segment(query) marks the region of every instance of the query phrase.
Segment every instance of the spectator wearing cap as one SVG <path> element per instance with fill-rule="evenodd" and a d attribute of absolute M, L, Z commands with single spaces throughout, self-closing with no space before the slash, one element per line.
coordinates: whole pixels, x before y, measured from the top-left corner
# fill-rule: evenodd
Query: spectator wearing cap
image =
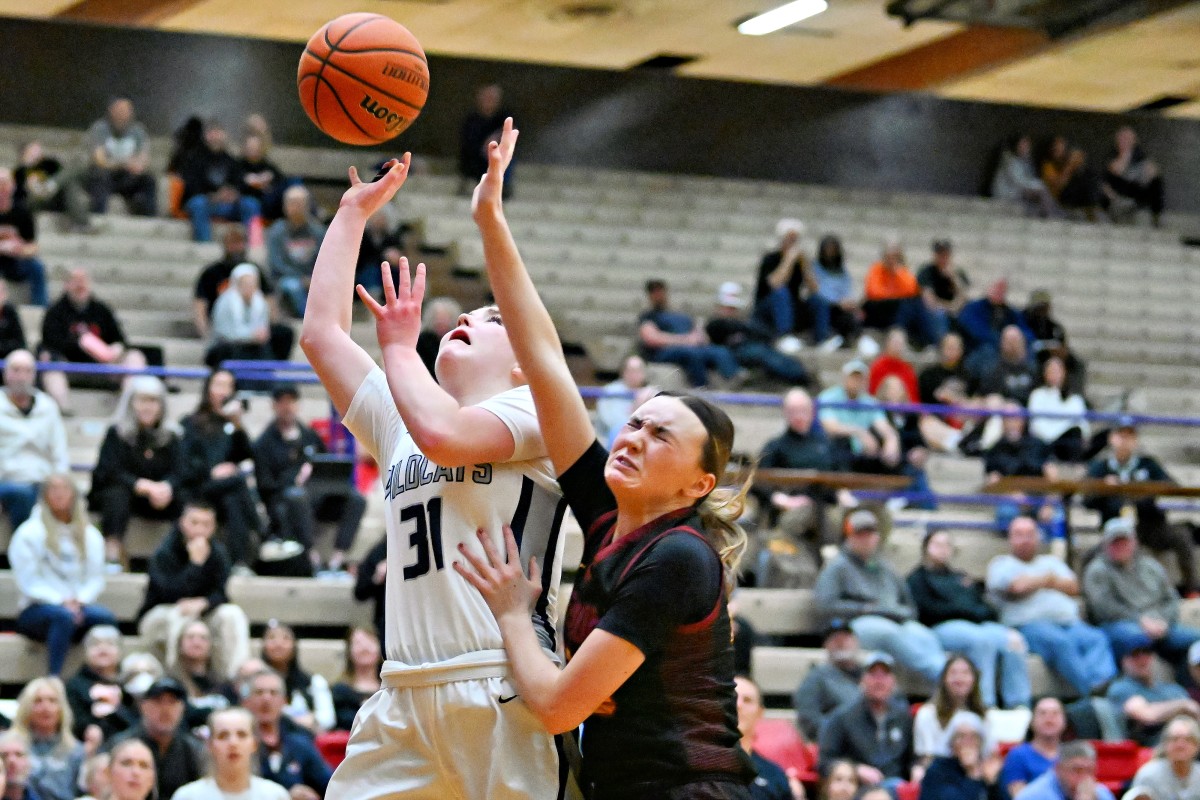
<path fill-rule="evenodd" d="M 1138 645 L 1121 654 L 1121 673 L 1107 689 L 1106 697 L 1123 715 L 1128 737 L 1143 746 L 1151 747 L 1157 744 L 1165 724 L 1178 714 L 1200 720 L 1200 704 L 1191 698 L 1183 687 L 1173 681 L 1159 680 L 1156 674 L 1154 653 L 1151 647 Z"/>
<path fill-rule="evenodd" d="M 933 529 L 922 540 L 922 561 L 906 580 L 917 609 L 919 621 L 933 630 L 946 651 L 965 654 L 979 672 L 978 688 L 983 707 L 990 708 L 1002 705 L 1007 708 L 1029 707 L 1032 696 L 1025 656 L 1028 648 L 1022 636 L 1014 630 L 998 623 L 995 610 L 986 602 L 982 585 L 963 572 L 951 568 L 950 563 L 955 551 L 949 532 Z"/>
<path fill-rule="evenodd" d="M 1200 724 L 1192 716 L 1180 715 L 1170 720 L 1165 727 L 1154 758 L 1139 769 L 1132 780 L 1133 792 L 1140 792 L 1151 800 L 1200 800 L 1200 765 L 1196 762 L 1200 753 Z"/>
<path fill-rule="evenodd" d="M 881 260 L 873 264 L 866 275 L 864 287 L 865 300 L 862 305 L 865 327 L 883 330 L 896 327 L 904 328 L 918 348 L 922 348 L 936 343 L 944 332 L 923 300 L 917 279 L 905 263 L 903 249 L 898 239 L 890 238 L 884 244 Z"/>
<path fill-rule="evenodd" d="M 1062 745 L 1053 769 L 1049 770 L 1025 786 L 1013 800 L 1115 800 L 1111 791 L 1102 784 L 1098 783 L 1096 775 L 1097 759 L 1094 747 L 1086 741 L 1072 741 Z"/>
<path fill-rule="evenodd" d="M 4 385 L 0 392 L 0 503 L 14 530 L 28 518 L 35 504 L 41 482 L 54 473 L 67 473 L 69 466 L 66 431 L 58 405 L 46 394 L 36 388 L 37 362 L 30 351 L 21 349 L 12 352 L 6 358 L 3 373 Z"/>
<path fill-rule="evenodd" d="M 896 681 L 892 656 L 882 652 L 871 652 L 864 660 L 858 697 L 841 706 L 828 716 L 821 728 L 819 739 L 819 771 L 825 776 L 837 760 L 848 760 L 854 763 L 860 780 L 866 786 L 882 785 L 892 790 L 910 778 L 913 766 L 912 722 L 907 703 L 896 695 Z"/>
<path fill-rule="evenodd" d="M 1179 525 L 1172 525 L 1160 507 L 1156 498 L 1151 497 L 1135 500 L 1105 495 L 1093 495 L 1084 499 L 1084 505 L 1099 512 L 1101 521 L 1105 523 L 1132 508 L 1139 542 L 1154 551 L 1173 551 L 1183 579 L 1183 593 L 1189 595 L 1197 590 L 1195 558 L 1192 546 L 1192 536 Z M 1138 430 L 1132 417 L 1127 416 L 1117 421 L 1117 425 L 1109 431 L 1109 452 L 1093 459 L 1087 466 L 1087 475 L 1115 486 L 1150 481 L 1174 481 L 1155 457 L 1138 453 Z"/>
<path fill-rule="evenodd" d="M 249 655 L 249 623 L 244 611 L 227 598 L 226 585 L 230 572 L 230 558 L 223 544 L 212 540 L 217 524 L 216 514 L 212 507 L 200 500 L 189 500 L 184 506 L 178 522 L 156 549 L 149 562 L 149 578 L 145 598 L 139 613 L 139 632 L 169 665 L 174 665 L 179 657 L 176 651 L 181 632 L 188 623 L 198 618 L 206 620 L 214 636 L 214 649 L 223 668 L 223 675 L 232 676 L 237 668 Z"/>
<path fill-rule="evenodd" d="M 822 722 L 837 708 L 859 697 L 863 654 L 859 647 L 858 640 L 848 621 L 834 617 L 825 629 L 823 647 L 828 660 L 811 667 L 793 695 L 793 706 L 797 715 L 797 725 L 807 740 L 817 740 Z"/>
<path fill-rule="evenodd" d="M 1025 639 L 1031 652 L 1038 654 L 1082 696 L 1086 696 L 1108 683 L 1116 673 L 1111 647 L 1105 633 L 1081 621 L 1076 598 L 1080 593 L 1078 579 L 1061 558 L 1048 554 L 1039 554 L 1040 532 L 1034 520 L 1027 516 L 1018 516 L 1009 525 L 1008 538 L 1010 553 L 993 558 L 987 569 L 987 588 L 1003 624 L 1017 629 Z"/>
<path fill-rule="evenodd" d="M 747 303 L 741 284 L 730 281 L 720 284 L 714 315 L 706 324 L 705 331 L 710 342 L 715 345 L 727 347 L 733 354 L 739 366 L 746 369 L 761 368 L 769 377 L 791 385 L 802 385 L 810 382 L 810 378 L 804 366 L 794 358 L 777 350 L 771 345 L 772 333 L 760 323 L 744 318 L 743 311 Z"/>
<path fill-rule="evenodd" d="M 1117 496 L 1096 495 L 1084 498 L 1084 505 L 1099 512 L 1103 523 L 1125 513 L 1127 504 L 1133 508 L 1135 519 L 1135 528 L 1139 542 L 1151 550 L 1170 550 L 1175 553 L 1182 579 L 1184 594 L 1190 595 L 1198 589 L 1192 538 L 1181 526 L 1172 525 L 1154 497 L 1145 497 L 1135 501 Z M 1138 432 L 1132 417 L 1125 417 L 1108 433 L 1109 452 L 1098 457 L 1089 463 L 1087 473 L 1088 478 L 1099 479 L 1111 485 L 1120 485 L 1156 481 L 1175 482 L 1155 458 L 1138 452 Z"/>
<path fill-rule="evenodd" d="M 856 470 L 869 472 L 894 471 L 900 468 L 902 455 L 899 437 L 876 400 L 867 391 L 868 368 L 863 361 L 856 359 L 848 362 L 842 367 L 842 385 L 827 388 L 818 395 L 818 418 L 827 435 L 849 455 L 849 460 Z M 847 408 L 830 407 L 826 404 L 856 402 L 859 407 Z"/>
<path fill-rule="evenodd" d="M 1067 391 L 1074 394 L 1084 394 L 1086 379 L 1086 364 L 1069 348 L 1065 329 L 1053 316 L 1051 293 L 1045 290 L 1039 289 L 1031 292 L 1028 304 L 1022 314 L 1033 336 L 1031 348 L 1038 366 L 1042 368 L 1048 359 L 1055 356 L 1062 360 L 1066 370 L 1065 386 Z"/>
<path fill-rule="evenodd" d="M 119 742 L 132 738 L 141 739 L 150 749 L 155 759 L 158 798 L 170 798 L 179 787 L 204 777 L 206 770 L 206 756 L 201 741 L 182 728 L 187 693 L 183 685 L 173 677 L 160 677 L 152 682 L 146 689 L 138 703 L 140 721 L 133 727 L 106 742 L 103 748 L 110 753 Z"/>
<path fill-rule="evenodd" d="M 296 539 L 308 554 L 315 570 L 320 570 L 320 555 L 313 546 L 317 520 L 337 522 L 338 528 L 328 566 L 334 572 L 344 568 L 346 553 L 352 548 L 367 503 L 350 482 L 314 473 L 314 462 L 327 455 L 323 440 L 299 419 L 299 392 L 293 384 L 276 387 L 272 394 L 274 418 L 254 444 L 256 485 L 269 514 L 275 536 Z"/>
<path fill-rule="evenodd" d="M 780 219 L 776 225 L 775 233 L 777 241 L 776 248 L 762 256 L 757 276 L 754 300 L 754 317 L 767 327 L 768 331 L 776 337 L 794 334 L 798 330 L 799 312 L 803 302 L 802 297 L 805 293 L 812 294 L 816 292 L 816 282 L 802 248 L 802 241 L 805 230 L 804 224 L 798 219 Z"/>
<path fill-rule="evenodd" d="M 692 387 L 707 387 L 709 369 L 715 369 L 727 381 L 738 385 L 746 376 L 729 348 L 712 344 L 703 330 L 689 314 L 669 309 L 668 285 L 662 280 L 653 279 L 646 282 L 645 289 L 650 307 L 639 316 L 638 323 L 639 354 L 648 362 L 672 363 L 681 367 Z"/>
<path fill-rule="evenodd" d="M 205 357 L 206 364 L 215 369 L 224 360 L 270 360 L 273 355 L 270 348 L 270 314 L 267 302 L 260 288 L 258 267 L 250 263 L 243 263 L 235 268 L 230 275 L 230 284 L 218 298 L 213 308 L 210 345 Z"/>
<path fill-rule="evenodd" d="M 777 528 L 795 544 L 807 547 L 812 555 L 812 563 L 819 566 L 822 561 L 820 550 L 823 545 L 836 543 L 837 528 L 828 524 L 828 510 L 834 506 L 851 507 L 853 499 L 848 492 L 812 484 L 805 487 L 786 490 L 756 486 L 754 492 L 767 512 L 767 522 L 770 527 Z M 815 417 L 813 399 L 803 388 L 793 388 L 784 395 L 782 406 L 786 427 L 782 434 L 765 445 L 758 462 L 759 467 L 765 469 L 808 469 L 820 471 L 835 471 L 844 467 L 842 455 L 820 427 L 814 425 Z"/>
<path fill-rule="evenodd" d="M 936 635 L 917 620 L 917 610 L 907 585 L 880 556 L 880 536 L 875 513 L 861 509 L 848 515 L 845 525 L 846 541 L 838 554 L 825 565 L 818 577 L 815 589 L 816 606 L 830 618 L 841 617 L 849 620 L 851 628 L 865 648 L 889 654 L 904 667 L 918 673 L 931 683 L 936 682 L 946 662 L 946 655 Z"/>
<path fill-rule="evenodd" d="M 761 720 L 765 711 L 760 688 L 748 677 L 739 675 L 734 678 L 737 701 L 737 726 L 741 737 L 740 744 L 751 760 L 757 773 L 750 786 L 750 796 L 752 800 L 804 800 L 804 791 L 795 774 L 789 775 L 780 765 L 757 752 L 753 747 L 758 724 Z M 796 788 L 794 795 L 793 784 Z"/>
<path fill-rule="evenodd" d="M 1033 336 L 1027 325 L 1021 312 L 1007 302 L 1008 282 L 1004 278 L 994 281 L 988 288 L 985 296 L 964 304 L 957 317 L 957 325 L 964 335 L 967 353 L 966 367 L 974 376 L 983 376 L 999 355 L 1001 334 L 1005 328 L 1016 325 L 1028 341 L 1032 341 Z"/>
<path fill-rule="evenodd" d="M 947 755 L 937 757 L 932 760 L 921 781 L 921 800 L 1001 800 L 1007 796 L 998 779 L 1002 762 L 988 744 L 982 721 L 961 715 L 950 724 Z"/>
<path fill-rule="evenodd" d="M 1100 552 L 1088 563 L 1083 576 L 1083 593 L 1091 620 L 1106 632 L 1115 653 L 1124 653 L 1140 647 L 1150 648 L 1173 666 L 1180 684 L 1189 683 L 1186 655 L 1191 646 L 1200 640 L 1200 630 L 1179 624 L 1180 598 L 1161 564 L 1154 558 L 1140 551 L 1132 521 L 1124 517 L 1116 517 L 1105 523 Z"/>

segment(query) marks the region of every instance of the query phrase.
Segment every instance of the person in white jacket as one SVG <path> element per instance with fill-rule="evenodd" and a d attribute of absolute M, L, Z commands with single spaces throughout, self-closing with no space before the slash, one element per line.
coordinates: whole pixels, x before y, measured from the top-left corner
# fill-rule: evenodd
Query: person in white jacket
<path fill-rule="evenodd" d="M 36 360 L 28 350 L 19 349 L 9 353 L 4 366 L 4 385 L 0 393 L 0 503 L 15 530 L 29 517 L 35 503 L 41 482 L 52 473 L 68 471 L 69 465 L 66 432 L 58 406 L 48 395 L 35 388 Z"/>
<path fill-rule="evenodd" d="M 1084 455 L 1090 436 L 1090 428 L 1085 415 L 1088 411 L 1085 399 L 1078 394 L 1070 393 L 1066 386 L 1066 370 L 1063 360 L 1053 355 L 1043 365 L 1043 385 L 1033 391 L 1030 395 L 1027 407 L 1030 413 L 1029 433 L 1049 445 L 1054 456 L 1058 461 L 1079 462 L 1086 460 Z M 1070 414 L 1075 416 L 1038 416 L 1037 412 L 1046 412 L 1058 415 Z"/>
<path fill-rule="evenodd" d="M 253 263 L 242 263 L 231 272 L 229 286 L 220 295 L 214 305 L 211 323 L 211 343 L 205 361 L 213 369 L 226 359 L 252 360 L 264 360 L 272 358 L 270 347 L 270 315 L 269 306 L 261 290 L 259 269 Z"/>
<path fill-rule="evenodd" d="M 96 602 L 105 586 L 105 557 L 103 536 L 90 522 L 79 491 L 68 474 L 54 473 L 42 483 L 39 506 L 15 532 L 9 546 L 8 555 L 19 593 L 17 631 L 31 639 L 46 643 L 49 654 L 49 675 L 60 675 L 71 644 L 83 636 L 89 628 L 100 624 L 117 625 L 118 621 L 113 612 Z"/>

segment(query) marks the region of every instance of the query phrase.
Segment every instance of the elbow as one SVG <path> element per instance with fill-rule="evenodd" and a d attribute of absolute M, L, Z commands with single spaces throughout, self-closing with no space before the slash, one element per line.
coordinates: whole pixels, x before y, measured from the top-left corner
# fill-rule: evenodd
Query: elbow
<path fill-rule="evenodd" d="M 563 709 L 560 704 L 554 703 L 534 702 L 526 705 L 550 735 L 560 735 L 576 729 L 584 722 L 587 716 L 571 713 Z"/>
<path fill-rule="evenodd" d="M 453 432 L 447 429 L 429 428 L 418 430 L 415 425 L 410 431 L 413 441 L 430 462 L 442 467 L 454 468 L 474 465 L 476 461 L 469 451 L 460 446 Z"/>

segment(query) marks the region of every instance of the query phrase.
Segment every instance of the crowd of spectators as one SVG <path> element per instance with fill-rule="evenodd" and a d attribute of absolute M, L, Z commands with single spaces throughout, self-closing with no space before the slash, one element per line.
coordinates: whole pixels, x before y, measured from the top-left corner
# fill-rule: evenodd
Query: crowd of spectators
<path fill-rule="evenodd" d="M 242 425 L 245 407 L 223 360 L 287 360 L 294 340 L 278 305 L 302 317 L 312 268 L 324 234 L 310 195 L 269 160 L 270 130 L 252 124 L 235 155 L 220 121 L 194 119 L 179 130 L 169 168 L 176 181 L 171 209 L 190 220 L 196 241 L 210 241 L 220 219 L 224 255 L 200 274 L 194 293 L 194 322 L 212 369 L 195 411 L 177 424 L 168 418 L 166 385 L 146 375 L 107 383 L 122 394 L 100 452 L 86 501 L 69 477 L 63 416 L 72 413 L 66 374 L 38 368 L 38 360 L 140 366 L 162 359 L 128 343 L 114 312 L 93 294 L 88 270 L 70 272 L 33 356 L 0 279 L 0 348 L 7 359 L 0 405 L 0 502 L 16 530 L 8 554 L 21 596 L 18 630 L 47 644 L 50 676 L 25 686 L 12 733 L 0 735 L 6 782 L 33 798 L 173 796 L 193 800 L 249 791 L 256 797 L 319 798 L 330 777 L 312 736 L 349 728 L 360 705 L 380 687 L 382 590 L 388 566 L 382 541 L 358 566 L 355 597 L 376 602 L 376 629 L 349 629 L 344 673 L 334 684 L 301 668 L 296 631 L 274 620 L 266 625 L 261 660 L 250 657 L 248 617 L 225 593 L 229 576 L 249 573 L 263 540 L 306 563 L 305 575 L 325 568 L 313 543 L 317 520 L 339 523 L 328 569 L 343 571 L 366 504 L 346 478 L 324 479 L 323 440 L 298 418 L 298 391 L 286 385 L 272 391 L 273 419 L 255 440 Z M 814 585 L 828 660 L 810 670 L 794 695 L 799 729 L 818 745 L 824 798 L 875 800 L 913 780 L 926 798 L 1104 798 L 1094 750 L 1066 739 L 1068 714 L 1057 698 L 1033 699 L 1025 654 L 1036 653 L 1080 695 L 1104 698 L 1130 739 L 1162 750 L 1133 781 L 1155 799 L 1200 782 L 1194 763 L 1200 748 L 1199 632 L 1179 624 L 1179 594 L 1160 565 L 1137 545 L 1176 552 L 1186 593 L 1196 589 L 1190 538 L 1152 499 L 1138 502 L 1133 520 L 1109 497 L 1087 498 L 1105 523 L 1102 542 L 1077 578 L 1060 556 L 1039 552 L 1043 539 L 1062 541 L 1065 527 L 1060 499 L 1013 496 L 996 507 L 1012 553 L 993 560 L 982 583 L 955 567 L 950 535 L 935 530 L 923 539 L 921 565 L 904 578 L 881 555 L 894 506 L 863 503 L 847 491 L 814 485 L 802 490 L 755 489 L 774 540 L 755 542 L 751 565 L 760 585 Z M 596 409 L 604 438 L 649 386 L 646 362 L 677 364 L 692 387 L 707 387 L 712 370 L 733 390 L 757 373 L 783 388 L 784 432 L 761 453 L 760 467 L 905 475 L 917 495 L 930 490 L 923 467 L 930 452 L 983 456 L 989 482 L 1013 476 L 1056 477 L 1061 464 L 1087 464 L 1087 475 L 1119 483 L 1170 479 L 1157 460 L 1140 452 L 1132 424 L 1093 432 L 1086 421 L 1086 372 L 1042 290 L 1021 310 L 1010 304 L 1003 279 L 972 299 L 972 284 L 947 238 L 933 241 L 928 263 L 913 271 L 899 239 L 888 238 L 857 293 L 837 237 L 825 236 L 809 256 L 803 223 L 788 218 L 777 225 L 778 246 L 762 260 L 752 300 L 738 282 L 722 283 L 707 321 L 672 309 L 664 280 L 647 281 L 648 308 L 637 321 L 638 348 Z M 149 170 L 148 136 L 127 99 L 117 98 L 89 131 L 90 163 L 77 181 L 31 142 L 16 174 L 0 169 L 0 277 L 27 282 L 35 305 L 50 304 L 30 208 L 64 210 L 79 224 L 81 188 L 92 213 L 103 213 L 114 193 L 136 214 L 156 213 L 158 182 Z M 1089 171 L 1086 156 L 1058 137 L 1035 168 L 1028 136 L 1013 141 L 997 173 L 994 192 L 1044 216 L 1126 217 L 1139 207 L 1162 212 L 1162 178 L 1129 129 L 1121 129 L 1103 173 Z M 121 542 L 134 516 L 172 523 L 148 564 L 149 583 L 136 623 L 146 652 L 122 655 L 116 615 L 96 602 L 108 576 L 126 565 Z M 803 798 L 800 782 L 751 749 L 764 700 L 752 680 L 737 678 L 739 730 L 760 774 L 755 797 Z M 483 87 L 463 131 L 462 176 L 469 180 L 503 110 L 499 87 Z M 360 269 L 369 287 L 382 259 L 394 264 L 406 248 L 401 228 L 383 213 L 366 228 Z M 857 346 L 835 385 L 820 391 L 798 356 L 808 345 L 826 352 Z M 990 711 L 1031 708 L 1028 741 L 999 757 Z M 438 301 L 424 319 L 423 354 L 432 370 L 438 340 L 455 322 L 457 307 Z M 888 411 L 878 403 L 934 403 L 1010 414 L 994 417 Z M 912 710 L 896 685 L 900 673 L 917 674 L 935 688 L 929 701 Z M 66 684 L 59 680 L 71 642 L 84 640 L 84 666 Z M 803 551 L 812 569 L 789 568 L 778 554 Z M 937 362 L 918 372 L 913 356 L 933 346 Z M 1155 670 L 1154 653 L 1174 668 L 1174 681 Z M 258 244 L 266 251 L 263 267 L 248 257 Z M 864 329 L 884 334 L 881 351 Z"/>
<path fill-rule="evenodd" d="M 1038 148 L 1029 134 L 1016 134 L 1004 143 L 998 165 L 992 179 L 990 192 L 993 197 L 1020 203 L 1028 214 L 1048 218 L 1057 218 L 1077 214 L 1089 220 L 1125 221 L 1140 209 L 1148 211 L 1155 226 L 1159 226 L 1164 206 L 1163 179 L 1158 165 L 1149 157 L 1132 128 L 1124 125 L 1114 133 L 1112 145 L 1102 161 L 1091 160 L 1086 152 L 1061 135 L 1052 136 Z"/>

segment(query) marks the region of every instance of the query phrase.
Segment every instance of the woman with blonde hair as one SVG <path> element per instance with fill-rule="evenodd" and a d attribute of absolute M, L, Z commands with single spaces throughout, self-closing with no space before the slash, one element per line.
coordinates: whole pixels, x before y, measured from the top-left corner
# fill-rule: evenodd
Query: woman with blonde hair
<path fill-rule="evenodd" d="M 8 556 L 19 594 L 16 630 L 31 639 L 46 643 L 49 656 L 49 675 L 61 674 L 71 643 L 81 637 L 93 626 L 102 624 L 117 625 L 117 619 L 111 611 L 95 602 L 105 587 L 105 557 L 103 536 L 90 522 L 80 493 L 69 475 L 58 473 L 47 477 L 41 487 L 39 504 L 29 518 L 16 529 L 9 546 Z"/>
<path fill-rule="evenodd" d="M 1200 764 L 1196 763 L 1200 753 L 1200 722 L 1189 716 L 1180 715 L 1171 719 L 1164 728 L 1160 742 L 1155 750 L 1153 759 L 1141 766 L 1130 785 L 1135 789 L 1144 791 L 1157 800 L 1200 800 Z"/>
<path fill-rule="evenodd" d="M 84 748 L 72 733 L 73 719 L 63 682 L 55 677 L 34 678 L 21 690 L 12 729 L 29 739 L 31 768 L 28 783 L 40 800 L 73 800 L 76 795 L 76 783 L 86 755 Z"/>
<path fill-rule="evenodd" d="M 109 564 L 119 564 L 123 558 L 122 543 L 132 516 L 161 520 L 172 520 L 178 517 L 182 456 L 180 428 L 166 418 L 166 386 L 154 376 L 137 375 L 128 380 L 100 449 L 88 497 L 89 508 L 101 514 L 101 529 L 106 539 L 106 556 Z"/>
<path fill-rule="evenodd" d="M 233 686 L 224 678 L 231 671 L 218 663 L 213 645 L 213 634 L 207 623 L 200 619 L 191 619 L 180 628 L 175 644 L 171 651 L 175 655 L 174 663 L 168 664 L 168 673 L 179 680 L 187 692 L 184 722 L 188 730 L 202 727 L 212 712 L 236 704 L 237 698 Z"/>
<path fill-rule="evenodd" d="M 542 586 L 538 562 L 531 560 L 528 580 L 512 528 L 505 527 L 507 560 L 483 530 L 471 549 L 462 544 L 454 567 L 482 593 L 497 620 L 511 664 L 513 693 L 551 733 L 568 732 L 584 722 L 582 784 L 593 800 L 686 797 L 692 800 L 750 798 L 748 784 L 754 773 L 737 729 L 732 634 L 727 600 L 747 538 L 738 524 L 746 492 L 723 487 L 735 426 L 724 411 L 699 397 L 661 393 L 636 409 L 607 452 L 599 441 L 564 356 L 559 336 L 523 264 L 502 211 L 503 174 L 512 157 L 517 135 L 508 119 L 499 144 L 489 144 L 489 166 L 473 197 L 473 214 L 482 235 L 487 271 L 515 354 L 530 387 L 546 446 L 564 495 L 586 535 L 582 567 L 567 613 L 564 639 L 569 662 L 562 670 L 542 648 L 530 618 Z M 375 308 L 379 338 L 384 341 L 411 299 L 404 272 L 399 291 L 385 309 Z M 418 267 L 416 295 L 424 277 Z"/>

